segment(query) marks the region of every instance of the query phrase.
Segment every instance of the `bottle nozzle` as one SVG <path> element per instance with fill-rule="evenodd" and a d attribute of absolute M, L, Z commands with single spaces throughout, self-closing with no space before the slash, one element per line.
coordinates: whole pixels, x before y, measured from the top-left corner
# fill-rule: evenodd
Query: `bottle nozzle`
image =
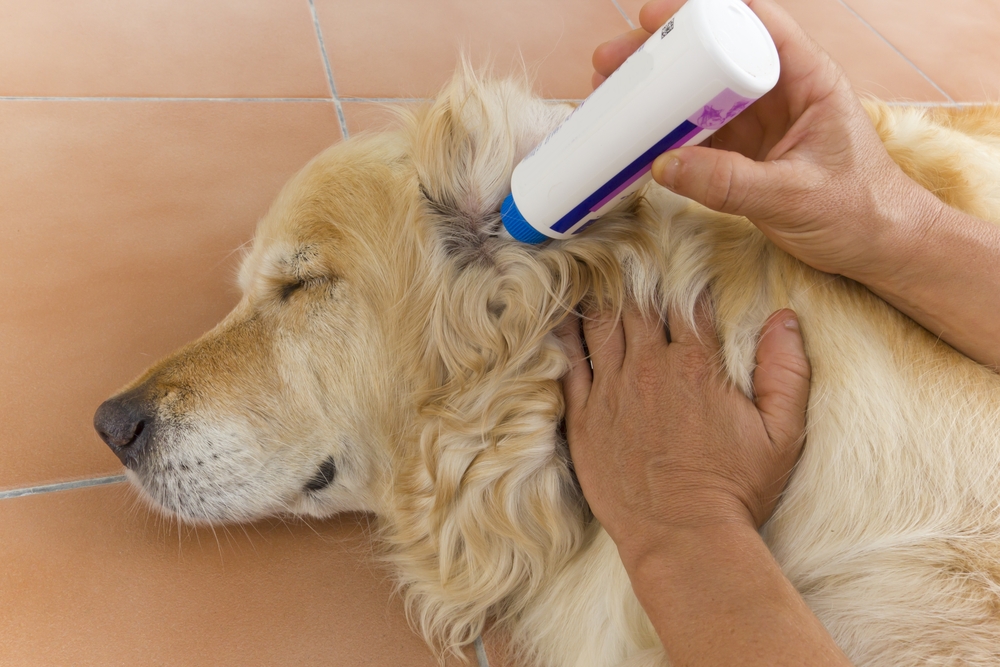
<path fill-rule="evenodd" d="M 533 244 L 537 244 L 541 243 L 549 238 L 538 231 L 528 223 L 520 212 L 513 198 L 512 193 L 506 197 L 501 208 L 501 219 L 504 226 L 509 233 L 517 240 L 524 243 Z"/>

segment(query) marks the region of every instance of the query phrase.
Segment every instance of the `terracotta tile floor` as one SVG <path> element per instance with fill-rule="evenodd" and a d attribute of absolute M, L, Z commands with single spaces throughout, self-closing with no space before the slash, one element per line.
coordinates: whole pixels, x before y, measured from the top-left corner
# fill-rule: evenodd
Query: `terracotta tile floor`
<path fill-rule="evenodd" d="M 434 658 L 408 627 L 384 571 L 373 558 L 363 516 L 307 524 L 275 522 L 216 530 L 179 528 L 149 513 L 120 478 L 120 465 L 91 430 L 91 414 L 100 401 L 158 357 L 213 325 L 238 299 L 233 283 L 237 252 L 284 181 L 311 156 L 346 135 L 388 123 L 385 101 L 429 97 L 446 80 L 461 48 L 479 63 L 490 56 L 501 71 L 519 67 L 519 52 L 548 97 L 576 99 L 588 93 L 591 49 L 636 21 L 642 0 L 248 0 L 208 3 L 185 0 L 60 0 L 46 3 L 0 0 L 0 334 L 0 665 L 434 665 Z M 820 43 L 842 61 L 857 88 L 895 101 L 927 103 L 973 102 L 1000 98 L 1000 6 L 992 0 L 956 0 L 946 9 L 931 0 L 780 0 Z M 497 665 L 497 647 L 486 641 Z"/>

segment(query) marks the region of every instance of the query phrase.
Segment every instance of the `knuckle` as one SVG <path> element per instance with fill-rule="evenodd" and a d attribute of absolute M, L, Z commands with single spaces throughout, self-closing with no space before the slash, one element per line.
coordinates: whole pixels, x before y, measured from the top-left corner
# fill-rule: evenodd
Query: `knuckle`
<path fill-rule="evenodd" d="M 774 361 L 775 366 L 783 373 L 796 376 L 803 379 L 808 380 L 811 378 L 811 366 L 807 358 L 803 355 L 788 353 L 777 355 Z"/>
<path fill-rule="evenodd" d="M 633 376 L 633 384 L 637 391 L 644 394 L 656 392 L 662 386 L 663 382 L 662 374 L 653 370 L 653 369 L 647 366 L 638 368 Z"/>
<path fill-rule="evenodd" d="M 703 384 L 709 376 L 710 370 L 710 365 L 702 349 L 696 345 L 690 345 L 678 358 L 677 362 L 679 374 L 688 381 L 694 384 Z"/>
<path fill-rule="evenodd" d="M 756 188 L 755 182 L 759 175 L 754 170 L 746 168 L 732 159 L 718 159 L 713 166 L 708 182 L 705 204 L 712 209 L 731 214 L 738 214 L 745 210 L 750 195 Z M 753 196 L 760 198 L 762 194 L 758 193 Z"/>
<path fill-rule="evenodd" d="M 733 193 L 733 173 L 731 164 L 727 161 L 717 160 L 712 169 L 708 183 L 705 203 L 708 207 L 719 211 L 728 212 L 732 203 Z"/>

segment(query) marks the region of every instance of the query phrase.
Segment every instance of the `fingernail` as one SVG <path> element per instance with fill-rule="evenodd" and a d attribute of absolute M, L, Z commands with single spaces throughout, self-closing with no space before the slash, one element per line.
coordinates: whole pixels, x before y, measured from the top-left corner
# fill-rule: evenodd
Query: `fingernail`
<path fill-rule="evenodd" d="M 673 152 L 667 152 L 657 158 L 654 162 L 652 168 L 654 179 L 660 184 L 668 188 L 673 189 L 675 185 L 676 177 L 680 167 L 680 158 Z"/>
<path fill-rule="evenodd" d="M 792 330 L 798 331 L 800 328 L 798 320 L 795 316 L 790 316 L 789 318 L 784 320 L 783 324 L 785 328 Z"/>

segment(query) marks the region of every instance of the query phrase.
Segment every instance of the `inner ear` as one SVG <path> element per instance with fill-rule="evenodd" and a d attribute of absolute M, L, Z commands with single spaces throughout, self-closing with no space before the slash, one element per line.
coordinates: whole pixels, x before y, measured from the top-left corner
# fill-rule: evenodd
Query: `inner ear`
<path fill-rule="evenodd" d="M 501 222 L 499 210 L 483 212 L 474 207 L 462 206 L 451 193 L 442 192 L 434 198 L 421 182 L 420 191 L 426 207 L 442 240 L 443 246 L 447 255 L 455 260 L 458 268 L 465 269 L 472 265 L 493 266 L 496 250 L 500 242 L 499 233 Z"/>

